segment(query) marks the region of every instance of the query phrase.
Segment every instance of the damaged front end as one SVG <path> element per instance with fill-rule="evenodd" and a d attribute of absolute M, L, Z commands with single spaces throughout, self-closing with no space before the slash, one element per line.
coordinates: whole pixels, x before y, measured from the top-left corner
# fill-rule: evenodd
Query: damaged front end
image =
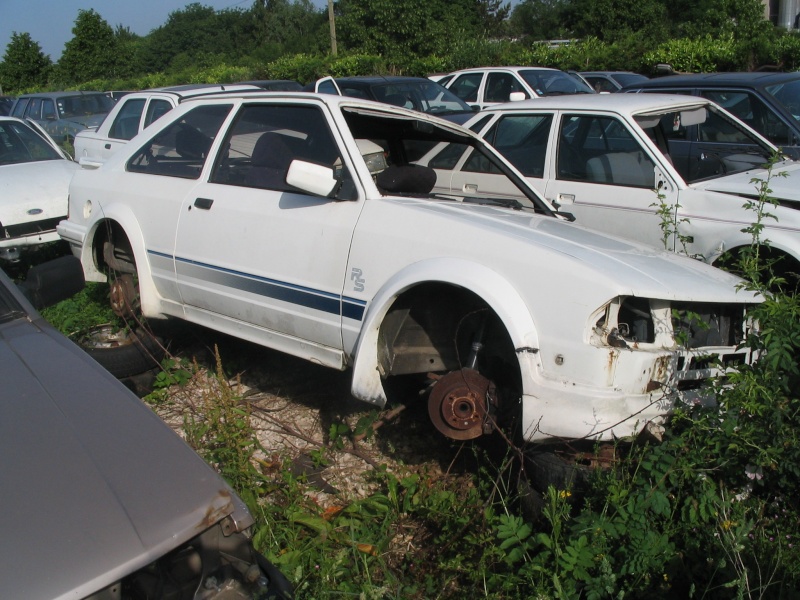
<path fill-rule="evenodd" d="M 591 335 L 592 344 L 609 348 L 608 376 L 610 384 L 633 386 L 628 393 L 651 393 L 660 391 L 664 394 L 686 402 L 704 402 L 710 400 L 711 392 L 707 384 L 722 377 L 732 369 L 751 360 L 751 351 L 743 344 L 754 325 L 747 313 L 748 305 L 740 303 L 679 302 L 630 296 L 617 298 L 607 304 L 595 317 Z M 631 368 L 641 369 L 637 376 L 632 377 Z"/>

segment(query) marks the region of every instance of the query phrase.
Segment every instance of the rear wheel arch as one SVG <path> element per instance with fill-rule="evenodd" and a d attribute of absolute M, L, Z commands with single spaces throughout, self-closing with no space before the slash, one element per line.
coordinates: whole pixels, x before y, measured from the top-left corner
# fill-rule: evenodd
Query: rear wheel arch
<path fill-rule="evenodd" d="M 762 264 L 775 261 L 774 274 L 785 278 L 791 290 L 800 282 L 800 258 L 790 250 L 771 242 L 770 245 L 760 245 L 759 254 Z M 727 270 L 737 275 L 742 276 L 737 264 L 743 253 L 749 249 L 749 245 L 740 245 L 729 249 L 716 258 L 713 262 L 713 266 Z"/>

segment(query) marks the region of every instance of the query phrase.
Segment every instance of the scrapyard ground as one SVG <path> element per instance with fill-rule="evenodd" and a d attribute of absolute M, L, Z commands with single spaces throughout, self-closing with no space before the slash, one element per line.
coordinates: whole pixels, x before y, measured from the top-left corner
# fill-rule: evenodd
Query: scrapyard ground
<path fill-rule="evenodd" d="M 187 417 L 202 417 L 199 400 L 216 381 L 214 374 L 218 355 L 227 380 L 234 393 L 248 409 L 264 455 L 271 462 L 288 461 L 295 476 L 305 475 L 310 486 L 323 502 L 331 495 L 344 502 L 369 495 L 375 489 L 369 481 L 369 471 L 383 466 L 399 476 L 418 471 L 436 480 L 447 477 L 458 479 L 472 472 L 474 466 L 472 442 L 453 442 L 441 435 L 429 421 L 426 399 L 408 390 L 405 403 L 380 409 L 355 399 L 350 394 L 351 371 L 341 372 L 199 327 L 178 323 L 178 331 L 170 333 L 168 351 L 174 357 L 196 364 L 199 369 L 188 382 L 168 388 L 168 401 L 155 404 L 155 411 L 180 434 Z M 502 460 L 504 441 L 487 439 L 476 443 Z M 325 466 L 321 467 L 310 455 L 325 450 Z"/>

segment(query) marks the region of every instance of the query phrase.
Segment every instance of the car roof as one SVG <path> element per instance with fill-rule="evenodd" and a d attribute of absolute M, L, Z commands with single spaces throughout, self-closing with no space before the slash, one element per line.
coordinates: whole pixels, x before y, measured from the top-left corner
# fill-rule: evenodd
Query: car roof
<path fill-rule="evenodd" d="M 699 85 L 708 86 L 728 86 L 735 85 L 739 86 L 758 87 L 793 80 L 800 78 L 800 72 L 785 73 L 781 72 L 732 72 L 728 73 L 709 73 L 665 76 L 629 86 L 633 89 L 644 88 L 654 88 L 676 86 L 686 87 Z"/>
<path fill-rule="evenodd" d="M 450 73 L 449 75 L 461 74 L 474 72 L 497 71 L 517 72 L 530 70 L 547 71 L 559 71 L 559 69 L 537 66 L 488 66 L 484 67 L 479 67 L 463 69 Z"/>
<path fill-rule="evenodd" d="M 387 83 L 398 83 L 419 81 L 417 82 L 436 83 L 424 77 L 398 76 L 388 76 L 363 76 L 341 77 L 335 77 L 333 78 L 335 82 L 350 83 L 362 83 L 366 84 Z"/>
<path fill-rule="evenodd" d="M 577 94 L 548 97 L 543 97 L 507 103 L 490 107 L 476 114 L 497 111 L 510 112 L 516 110 L 524 110 L 528 111 L 537 109 L 558 110 L 596 110 L 611 111 L 623 114 L 665 110 L 693 105 L 712 103 L 700 97 L 670 94 Z"/>
<path fill-rule="evenodd" d="M 107 92 L 95 91 L 88 91 L 75 90 L 71 91 L 42 92 L 36 93 L 22 94 L 17 99 L 28 98 L 58 98 L 67 96 L 90 95 L 100 95 L 105 96 Z"/>

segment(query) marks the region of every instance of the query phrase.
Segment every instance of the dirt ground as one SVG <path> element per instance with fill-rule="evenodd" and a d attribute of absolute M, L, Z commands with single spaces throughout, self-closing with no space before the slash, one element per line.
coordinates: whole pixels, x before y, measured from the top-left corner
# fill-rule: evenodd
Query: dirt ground
<path fill-rule="evenodd" d="M 350 394 L 350 371 L 341 372 L 196 326 L 181 324 L 176 331 L 170 330 L 164 338 L 171 355 L 197 363 L 201 370 L 188 384 L 170 388 L 170 401 L 155 409 L 179 434 L 187 411 L 199 411 L 198 400 L 213 381 L 208 375 L 216 369 L 215 350 L 218 354 L 229 384 L 250 409 L 254 426 L 267 458 L 289 459 L 296 475 L 304 474 L 321 495 L 333 495 L 344 501 L 366 496 L 372 491 L 367 475 L 369 471 L 382 465 L 394 473 L 423 472 L 431 478 L 458 476 L 469 471 L 469 443 L 452 442 L 440 434 L 430 422 L 425 399 L 409 390 L 404 403 L 381 409 L 355 399 Z M 367 438 L 346 439 L 342 445 L 330 444 L 331 425 L 344 423 L 354 432 L 360 419 L 372 421 L 374 434 Z M 323 470 L 314 465 L 309 452 L 327 447 L 328 464 Z"/>

